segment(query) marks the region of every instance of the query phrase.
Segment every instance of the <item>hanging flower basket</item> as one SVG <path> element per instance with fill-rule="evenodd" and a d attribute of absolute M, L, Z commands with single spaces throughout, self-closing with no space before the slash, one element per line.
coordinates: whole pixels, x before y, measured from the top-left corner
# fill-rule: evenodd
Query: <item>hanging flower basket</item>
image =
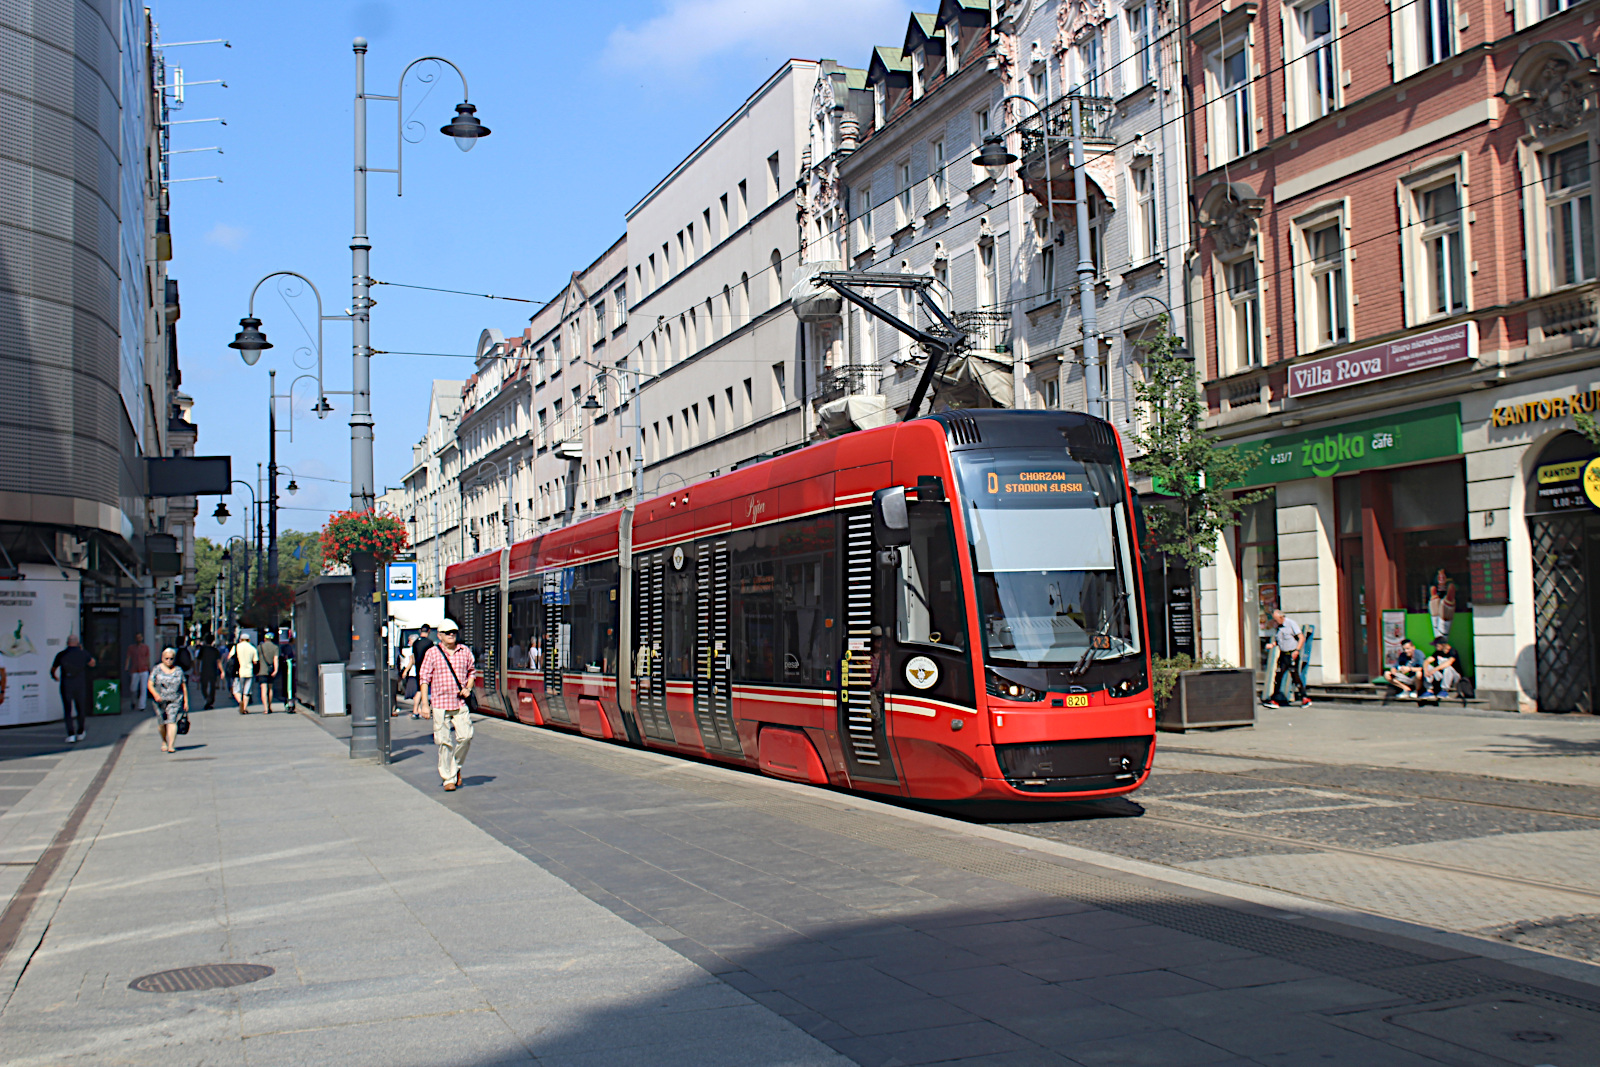
<path fill-rule="evenodd" d="M 409 545 L 405 524 L 395 517 L 350 510 L 333 515 L 320 533 L 323 560 L 344 564 L 349 563 L 353 552 L 369 552 L 380 565 L 391 562 Z"/>
<path fill-rule="evenodd" d="M 254 590 L 250 601 L 250 605 L 274 616 L 279 616 L 288 612 L 293 607 L 295 598 L 294 590 L 282 583 L 275 585 L 262 586 Z"/>

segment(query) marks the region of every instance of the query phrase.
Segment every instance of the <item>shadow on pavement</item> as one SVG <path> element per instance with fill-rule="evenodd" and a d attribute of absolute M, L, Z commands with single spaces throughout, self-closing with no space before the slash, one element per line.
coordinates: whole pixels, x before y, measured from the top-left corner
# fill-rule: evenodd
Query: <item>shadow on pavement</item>
<path fill-rule="evenodd" d="M 1578 741 L 1544 735 L 1531 735 L 1523 734 L 1506 738 L 1500 743 L 1489 745 L 1479 750 L 1485 753 L 1513 758 L 1532 758 L 1586 756 L 1600 756 L 1600 740 Z"/>

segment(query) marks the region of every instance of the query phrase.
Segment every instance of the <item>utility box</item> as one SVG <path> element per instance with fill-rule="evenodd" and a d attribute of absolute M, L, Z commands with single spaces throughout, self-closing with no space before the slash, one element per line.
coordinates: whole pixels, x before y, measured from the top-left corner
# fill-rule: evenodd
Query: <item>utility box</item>
<path fill-rule="evenodd" d="M 318 665 L 316 712 L 323 717 L 347 715 L 346 696 L 346 663 L 323 663 Z"/>
<path fill-rule="evenodd" d="M 294 698 L 299 704 L 322 711 L 323 699 L 322 665 L 339 664 L 342 671 L 349 658 L 352 644 L 352 578 L 348 575 L 318 577 L 297 589 L 294 610 L 294 656 L 295 666 Z M 344 705 L 341 688 L 340 708 Z"/>

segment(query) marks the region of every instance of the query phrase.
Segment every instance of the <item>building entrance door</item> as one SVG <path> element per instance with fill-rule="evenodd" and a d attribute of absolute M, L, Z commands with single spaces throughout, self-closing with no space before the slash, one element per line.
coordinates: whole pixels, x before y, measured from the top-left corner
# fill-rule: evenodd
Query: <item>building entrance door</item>
<path fill-rule="evenodd" d="M 1369 617 L 1364 563 L 1363 542 L 1359 539 L 1343 539 L 1341 543 L 1343 650 L 1344 673 L 1348 679 L 1359 680 L 1374 673 L 1374 668 L 1370 662 Z"/>

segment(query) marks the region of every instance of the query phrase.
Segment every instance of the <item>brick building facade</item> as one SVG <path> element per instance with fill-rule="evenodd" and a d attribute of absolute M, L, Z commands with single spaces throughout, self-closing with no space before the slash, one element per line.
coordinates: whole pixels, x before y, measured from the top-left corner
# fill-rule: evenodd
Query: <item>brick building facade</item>
<path fill-rule="evenodd" d="M 1251 451 L 1250 489 L 1265 490 L 1203 578 L 1202 622 L 1208 650 L 1236 662 L 1259 666 L 1273 606 L 1316 628 L 1312 680 L 1366 682 L 1404 633 L 1426 650 L 1443 635 L 1465 651 L 1480 690 L 1501 708 L 1590 711 L 1598 658 L 1588 599 L 1600 586 L 1600 550 L 1588 559 L 1600 512 L 1580 488 L 1595 446 L 1574 431 L 1572 396 L 1588 394 L 1600 379 L 1593 183 L 1597 127 L 1594 5 L 1542 0 L 1485 3 L 1468 0 L 1315 0 L 1274 9 L 1248 2 L 1195 11 L 1189 37 L 1189 99 L 1198 235 L 1190 271 L 1191 347 L 1203 367 L 1215 432 Z"/>

